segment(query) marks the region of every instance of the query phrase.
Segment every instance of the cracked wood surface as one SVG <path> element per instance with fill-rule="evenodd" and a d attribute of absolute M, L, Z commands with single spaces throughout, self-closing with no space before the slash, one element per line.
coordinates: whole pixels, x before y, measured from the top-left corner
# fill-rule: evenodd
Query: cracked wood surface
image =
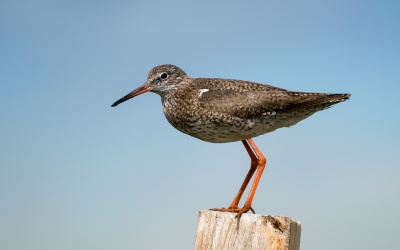
<path fill-rule="evenodd" d="M 195 250 L 300 250 L 301 223 L 293 219 L 281 216 L 271 216 L 252 214 L 243 214 L 239 220 L 235 217 L 235 213 L 220 212 L 203 210 L 199 212 L 196 236 Z"/>

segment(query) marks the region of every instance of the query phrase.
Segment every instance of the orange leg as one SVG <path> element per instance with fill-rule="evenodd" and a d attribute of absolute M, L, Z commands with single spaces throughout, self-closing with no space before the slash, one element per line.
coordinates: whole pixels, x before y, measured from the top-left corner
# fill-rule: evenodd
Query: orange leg
<path fill-rule="evenodd" d="M 240 215 L 247 212 L 250 210 L 255 213 L 251 206 L 253 198 L 255 193 L 260 179 L 266 164 L 266 159 L 254 143 L 251 138 L 246 138 L 248 139 L 242 141 L 251 159 L 251 164 L 250 169 L 245 178 L 236 196 L 229 207 L 230 208 L 213 209 L 214 211 L 233 212 L 237 212 L 236 217 L 240 217 Z M 244 192 L 256 170 L 257 172 L 254 181 L 247 199 L 242 209 L 238 207 L 239 202 Z"/>

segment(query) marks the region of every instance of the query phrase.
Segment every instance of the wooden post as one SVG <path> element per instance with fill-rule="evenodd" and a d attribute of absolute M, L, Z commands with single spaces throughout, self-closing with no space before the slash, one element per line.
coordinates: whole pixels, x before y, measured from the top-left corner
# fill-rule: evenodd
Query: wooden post
<path fill-rule="evenodd" d="M 235 213 L 209 211 L 203 210 L 199 212 L 196 236 L 195 250 L 300 250 L 301 223 L 288 217 L 259 215 L 255 214 L 243 214 L 239 220 L 235 218 Z"/>

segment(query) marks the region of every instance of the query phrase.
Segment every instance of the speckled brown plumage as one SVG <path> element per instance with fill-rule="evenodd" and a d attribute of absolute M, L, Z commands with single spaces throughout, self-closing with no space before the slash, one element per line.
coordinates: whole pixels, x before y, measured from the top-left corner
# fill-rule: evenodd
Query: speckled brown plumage
<path fill-rule="evenodd" d="M 252 166 L 238 194 L 229 208 L 218 210 L 242 213 L 251 209 L 251 202 L 265 163 L 265 159 L 250 138 L 271 132 L 282 127 L 289 127 L 310 116 L 316 112 L 348 99 L 351 94 L 334 94 L 294 92 L 268 85 L 246 81 L 214 78 L 190 78 L 183 70 L 176 66 L 167 64 L 155 67 L 149 72 L 147 82 L 119 100 L 111 106 L 115 106 L 133 97 L 149 91 L 159 94 L 162 100 L 163 111 L 170 124 L 181 132 L 208 142 L 221 143 L 227 142 L 242 141 L 252 160 Z M 238 203 L 242 194 L 255 170 L 259 169 L 254 183 L 244 207 L 238 209 Z"/>
<path fill-rule="evenodd" d="M 164 114 L 172 126 L 184 133 L 208 142 L 230 142 L 244 140 L 249 137 L 255 137 L 275 130 L 282 127 L 289 127 L 317 112 L 347 99 L 350 94 L 329 94 L 293 92 L 268 85 L 246 81 L 211 78 L 191 78 L 181 69 L 172 65 L 162 65 L 152 69 L 149 73 L 147 82 L 142 87 L 161 95 Z M 115 103 L 113 107 L 128 98 L 133 94 L 129 94 Z M 167 74 L 166 79 L 162 79 L 161 74 Z"/>

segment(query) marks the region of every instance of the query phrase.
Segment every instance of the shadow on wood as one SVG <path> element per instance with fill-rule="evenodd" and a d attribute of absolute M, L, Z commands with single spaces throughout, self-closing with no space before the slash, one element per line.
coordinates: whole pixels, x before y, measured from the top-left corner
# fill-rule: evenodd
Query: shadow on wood
<path fill-rule="evenodd" d="M 235 217 L 236 213 L 220 212 L 203 210 L 199 212 L 196 236 L 195 250 L 300 250 L 301 223 L 288 217 L 259 215 L 255 214 L 243 214 L 239 220 Z"/>

